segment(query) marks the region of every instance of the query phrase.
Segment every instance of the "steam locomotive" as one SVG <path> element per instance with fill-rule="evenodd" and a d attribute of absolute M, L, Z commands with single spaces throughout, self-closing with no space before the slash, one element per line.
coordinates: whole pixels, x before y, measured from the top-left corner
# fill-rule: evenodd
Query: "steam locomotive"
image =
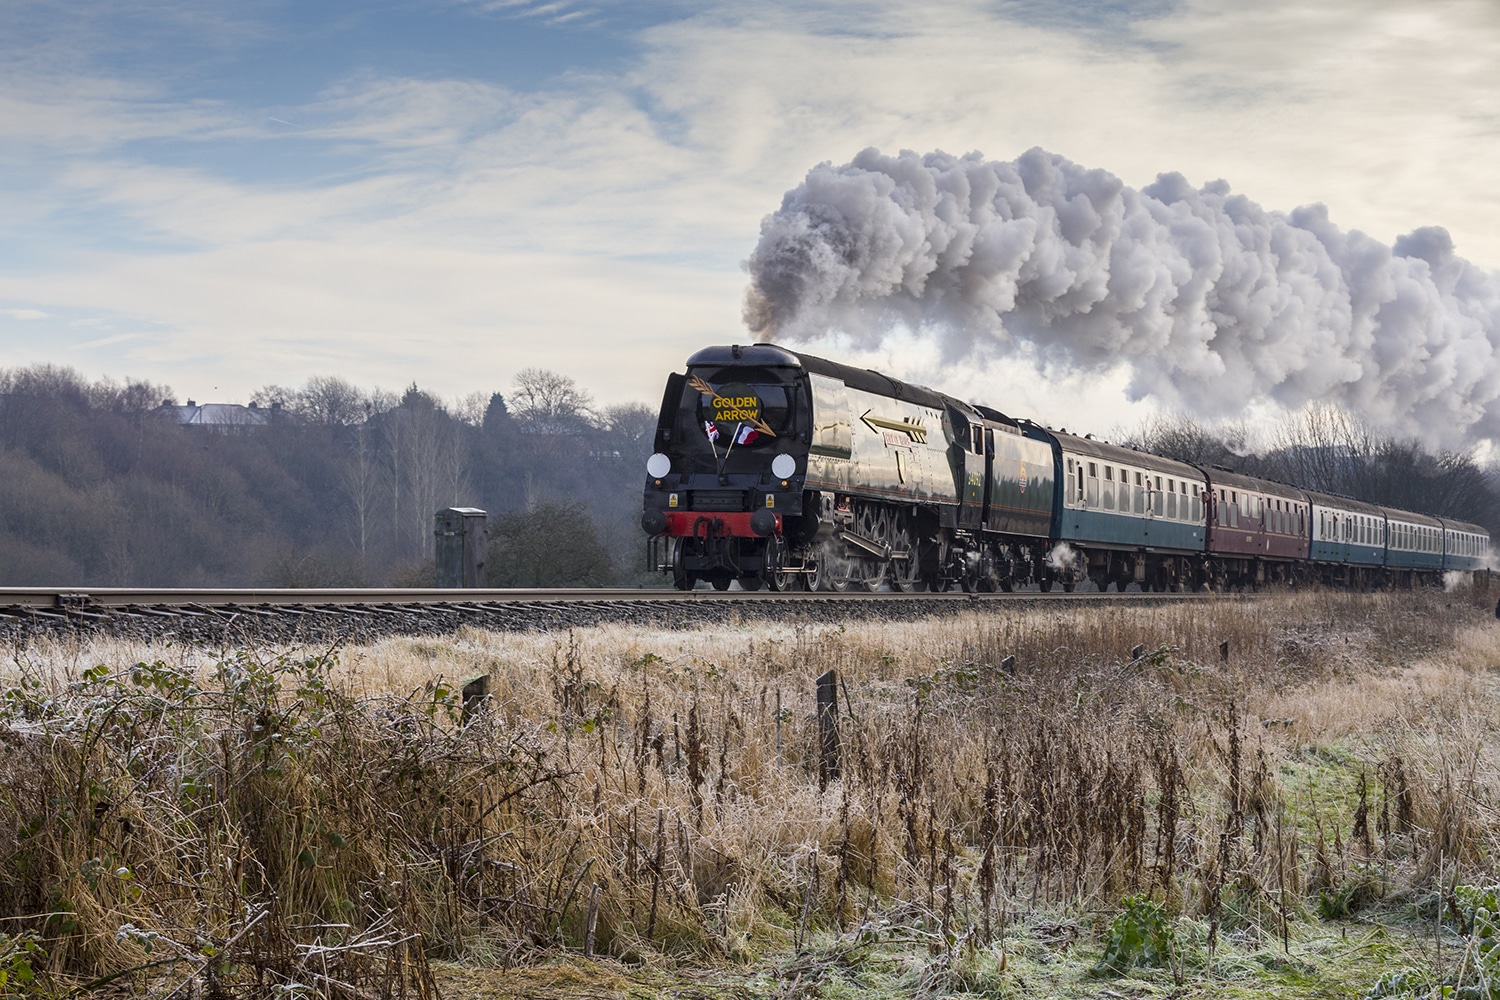
<path fill-rule="evenodd" d="M 688 358 L 687 371 L 668 377 L 644 491 L 643 529 L 650 538 L 649 562 L 685 591 L 701 580 L 722 591 L 736 580 L 745 590 L 923 590 L 1008 591 L 1025 584 L 1071 592 L 1085 580 L 1122 591 L 1132 583 L 1147 591 L 1254 589 L 1265 585 L 1318 583 L 1350 587 L 1437 584 L 1448 571 L 1469 572 L 1486 567 L 1490 535 L 1476 525 L 1304 490 L 1215 467 L 1202 467 L 1053 430 L 929 389 L 771 344 L 706 347 Z"/>

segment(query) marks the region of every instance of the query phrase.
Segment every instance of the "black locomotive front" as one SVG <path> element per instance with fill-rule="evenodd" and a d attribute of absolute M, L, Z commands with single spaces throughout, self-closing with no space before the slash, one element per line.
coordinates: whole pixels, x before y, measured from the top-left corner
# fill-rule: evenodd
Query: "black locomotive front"
<path fill-rule="evenodd" d="M 725 589 L 737 578 L 745 589 L 757 589 L 771 572 L 788 535 L 796 538 L 803 529 L 803 492 L 811 418 L 807 377 L 797 356 L 774 345 L 709 347 L 689 357 L 686 374 L 672 374 L 667 383 L 656 432 L 655 451 L 648 462 L 642 526 L 652 538 L 652 565 L 672 571 L 675 586 L 689 590 L 697 579 L 707 579 L 716 589 Z"/>

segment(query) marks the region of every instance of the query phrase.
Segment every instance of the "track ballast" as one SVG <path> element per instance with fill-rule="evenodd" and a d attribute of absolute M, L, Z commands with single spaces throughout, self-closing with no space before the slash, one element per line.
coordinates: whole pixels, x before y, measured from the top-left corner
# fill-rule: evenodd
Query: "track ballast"
<path fill-rule="evenodd" d="M 866 593 L 860 594 L 574 589 L 558 590 L 246 589 L 0 588 L 0 637 L 22 644 L 31 637 L 84 633 L 140 639 L 176 639 L 218 643 L 262 641 L 333 643 L 363 642 L 391 635 L 442 635 L 467 627 L 504 631 L 553 631 L 613 623 L 672 628 L 689 628 L 740 621 L 808 621 L 906 620 L 978 609 L 1042 605 L 1059 608 L 1103 603 L 1112 607 L 1208 599 L 1208 594 L 1068 594 Z"/>

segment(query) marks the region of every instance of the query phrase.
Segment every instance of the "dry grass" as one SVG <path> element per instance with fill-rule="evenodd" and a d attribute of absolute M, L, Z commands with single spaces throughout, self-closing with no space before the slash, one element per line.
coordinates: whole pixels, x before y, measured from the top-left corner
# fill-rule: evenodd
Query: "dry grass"
<path fill-rule="evenodd" d="M 800 947 L 815 933 L 899 924 L 940 953 L 1006 939 L 1010 927 L 1044 912 L 1110 913 L 1126 894 L 1147 894 L 1204 923 L 1210 953 L 1223 939 L 1279 941 L 1318 907 L 1353 910 L 1381 895 L 1488 874 L 1494 856 L 1495 678 L 1500 632 L 1482 594 L 1318 595 L 1162 607 L 1006 611 L 847 628 L 792 622 L 682 632 L 605 627 L 561 635 L 462 634 L 314 653 L 57 643 L 14 652 L 0 736 L 0 931 L 43 948 L 48 990 L 135 970 L 114 982 L 202 990 L 301 983 L 320 996 L 429 995 L 432 954 L 503 966 L 584 946 L 629 961 L 747 959 Z M 812 679 L 830 668 L 839 673 L 843 779 L 820 788 Z M 457 688 L 473 677 L 489 678 L 488 706 L 465 721 Z"/>

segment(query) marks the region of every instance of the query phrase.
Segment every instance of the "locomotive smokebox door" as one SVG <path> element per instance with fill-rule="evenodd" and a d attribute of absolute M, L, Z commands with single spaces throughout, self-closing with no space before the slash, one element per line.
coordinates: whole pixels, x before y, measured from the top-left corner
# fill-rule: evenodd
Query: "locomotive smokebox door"
<path fill-rule="evenodd" d="M 481 586 L 487 546 L 487 512 L 481 509 L 464 507 L 441 510 L 435 514 L 436 587 L 441 588 L 476 588 Z"/>

